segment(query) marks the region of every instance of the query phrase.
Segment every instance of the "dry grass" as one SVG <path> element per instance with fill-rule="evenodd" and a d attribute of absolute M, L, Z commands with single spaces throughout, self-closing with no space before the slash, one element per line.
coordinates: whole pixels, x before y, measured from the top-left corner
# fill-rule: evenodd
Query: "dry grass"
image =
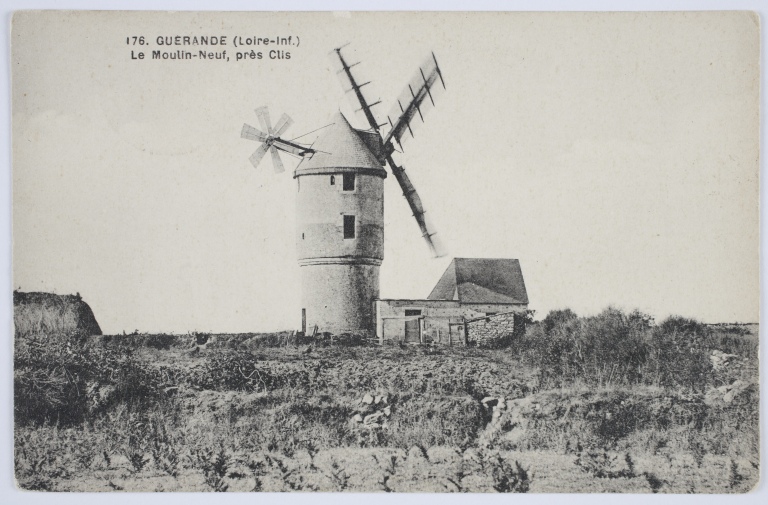
<path fill-rule="evenodd" d="M 14 303 L 14 322 L 15 334 L 17 338 L 24 338 L 29 336 L 42 334 L 51 335 L 78 333 L 86 335 L 102 335 L 101 330 L 89 306 L 82 299 L 79 294 L 73 295 L 58 295 L 47 293 L 14 291 L 13 295 Z"/>
<path fill-rule="evenodd" d="M 740 357 L 724 369 L 706 368 L 701 387 L 645 383 L 643 378 L 595 387 L 586 376 L 546 390 L 540 367 L 527 353 L 454 347 L 437 349 L 306 344 L 290 340 L 290 334 L 208 335 L 142 335 L 91 337 L 37 333 L 17 337 L 15 361 L 16 403 L 16 476 L 22 488 L 47 490 L 266 491 L 607 492 L 745 492 L 755 485 L 758 476 L 756 358 L 753 334 L 724 327 L 702 336 L 702 342 Z M 745 384 L 726 401 L 727 390 L 716 389 L 740 380 Z M 649 363 L 642 370 L 655 371 Z"/>

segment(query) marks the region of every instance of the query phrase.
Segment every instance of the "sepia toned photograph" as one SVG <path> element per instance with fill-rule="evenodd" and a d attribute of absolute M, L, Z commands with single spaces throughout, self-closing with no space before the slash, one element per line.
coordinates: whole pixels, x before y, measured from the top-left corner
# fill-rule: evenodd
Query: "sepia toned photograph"
<path fill-rule="evenodd" d="M 760 16 L 753 12 L 189 12 L 15 11 L 10 32 L 12 168 L 13 470 L 17 489 L 39 492 L 279 492 L 743 494 L 757 488 L 761 473 L 759 343 Z"/>

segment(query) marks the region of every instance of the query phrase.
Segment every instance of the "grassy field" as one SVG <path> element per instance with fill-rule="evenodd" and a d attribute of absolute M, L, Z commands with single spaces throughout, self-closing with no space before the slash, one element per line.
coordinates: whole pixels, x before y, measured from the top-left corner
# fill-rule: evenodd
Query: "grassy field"
<path fill-rule="evenodd" d="M 15 462 L 18 485 L 26 489 L 68 491 L 354 491 L 519 492 L 746 492 L 756 485 L 759 472 L 758 439 L 757 326 L 707 326 L 677 317 L 657 324 L 646 316 L 609 309 L 597 316 L 582 319 L 569 311 L 555 311 L 504 350 L 453 347 L 364 346 L 353 341 L 297 341 L 288 334 L 84 336 L 36 331 L 17 332 L 15 351 Z"/>

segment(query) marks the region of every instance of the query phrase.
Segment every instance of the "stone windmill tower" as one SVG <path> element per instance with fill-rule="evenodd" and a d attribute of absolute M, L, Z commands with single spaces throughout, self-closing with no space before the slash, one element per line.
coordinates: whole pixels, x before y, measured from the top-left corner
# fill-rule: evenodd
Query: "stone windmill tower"
<path fill-rule="evenodd" d="M 348 64 L 339 48 L 333 51 L 332 57 L 342 84 L 368 125 L 368 129 L 355 129 L 339 111 L 314 143 L 309 146 L 280 138 L 292 121 L 285 113 L 273 129 L 266 108 L 256 109 L 263 132 L 247 124 L 243 126 L 241 137 L 263 142 L 250 159 L 256 167 L 268 150 L 271 154 L 275 171 L 284 171 L 278 150 L 303 158 L 293 174 L 297 184 L 297 246 L 302 282 L 302 330 L 316 328 L 322 332 L 369 334 L 375 331 L 373 302 L 379 297 L 379 268 L 383 259 L 384 233 L 384 181 L 387 177 L 387 164 L 399 184 L 433 256 L 441 256 L 442 252 L 433 228 L 429 223 L 419 197 L 403 168 L 395 163 L 393 155 L 412 132 L 415 116 L 423 118 L 427 97 L 432 104 L 436 90 L 445 88 L 434 54 L 426 60 L 397 102 L 392 113 L 383 122 L 377 119 L 371 108 L 380 102 L 370 102 L 361 91 L 366 82 L 360 85 L 350 69 L 357 64 Z"/>

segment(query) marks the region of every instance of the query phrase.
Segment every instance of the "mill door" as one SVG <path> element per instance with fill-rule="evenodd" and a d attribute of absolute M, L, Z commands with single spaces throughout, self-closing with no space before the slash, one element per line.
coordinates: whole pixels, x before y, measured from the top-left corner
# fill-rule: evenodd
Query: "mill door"
<path fill-rule="evenodd" d="M 405 320 L 405 342 L 415 342 L 417 343 L 421 341 L 420 336 L 420 320 L 418 319 Z"/>

